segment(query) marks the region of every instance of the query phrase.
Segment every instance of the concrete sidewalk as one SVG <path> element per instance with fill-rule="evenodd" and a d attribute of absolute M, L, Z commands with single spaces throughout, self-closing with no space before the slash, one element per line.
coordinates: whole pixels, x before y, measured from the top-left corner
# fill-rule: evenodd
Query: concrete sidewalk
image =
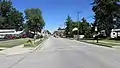
<path fill-rule="evenodd" d="M 0 51 L 0 55 L 9 55 L 20 54 L 27 53 L 31 51 L 32 51 L 33 48 L 24 48 L 24 45 L 18 45 L 20 46 L 11 47 L 13 48 L 8 48 L 4 50 Z"/>

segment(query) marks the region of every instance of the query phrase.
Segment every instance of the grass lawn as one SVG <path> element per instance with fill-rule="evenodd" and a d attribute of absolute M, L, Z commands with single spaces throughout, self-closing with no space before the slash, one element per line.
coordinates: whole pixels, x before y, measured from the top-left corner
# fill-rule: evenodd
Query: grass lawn
<path fill-rule="evenodd" d="M 94 44 L 104 46 L 109 47 L 116 46 L 120 46 L 120 41 L 113 40 L 109 40 L 105 39 L 106 40 L 99 40 L 99 43 L 96 43 L 96 39 L 95 41 L 91 40 L 81 40 L 84 42 Z"/>
<path fill-rule="evenodd" d="M 19 39 L 9 40 L 4 41 L 0 41 L 0 47 L 4 47 L 8 48 L 12 47 L 26 43 L 29 38 L 23 38 Z"/>
<path fill-rule="evenodd" d="M 102 40 L 102 41 L 114 43 L 120 43 L 120 40 L 112 40 L 104 39 L 106 40 Z"/>

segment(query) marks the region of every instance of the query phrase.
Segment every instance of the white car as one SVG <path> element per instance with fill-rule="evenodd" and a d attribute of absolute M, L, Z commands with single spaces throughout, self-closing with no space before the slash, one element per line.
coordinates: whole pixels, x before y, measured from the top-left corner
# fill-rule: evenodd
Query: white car
<path fill-rule="evenodd" d="M 0 39 L 4 39 L 5 36 L 4 35 L 0 35 Z"/>

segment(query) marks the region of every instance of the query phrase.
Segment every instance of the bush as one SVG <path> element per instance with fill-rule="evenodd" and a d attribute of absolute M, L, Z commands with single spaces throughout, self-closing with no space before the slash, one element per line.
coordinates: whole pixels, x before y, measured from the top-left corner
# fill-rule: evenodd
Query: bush
<path fill-rule="evenodd" d="M 34 45 L 30 43 L 26 43 L 25 45 L 24 43 L 24 47 L 34 47 Z"/>
<path fill-rule="evenodd" d="M 27 43 L 24 44 L 24 47 L 33 47 L 35 45 L 33 44 L 31 39 L 30 38 L 27 42 Z"/>
<path fill-rule="evenodd" d="M 40 35 L 40 38 L 43 38 L 43 35 Z"/>
<path fill-rule="evenodd" d="M 31 43 L 32 45 L 32 40 L 29 39 L 27 42 L 27 43 Z"/>

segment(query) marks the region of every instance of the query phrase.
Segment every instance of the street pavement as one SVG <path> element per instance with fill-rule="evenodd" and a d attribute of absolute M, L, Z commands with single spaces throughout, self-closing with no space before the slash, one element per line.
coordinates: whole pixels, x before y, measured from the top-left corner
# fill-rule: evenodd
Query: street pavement
<path fill-rule="evenodd" d="M 41 46 L 39 47 L 33 52 L 21 55 L 5 56 L 0 56 L 0 68 L 120 68 L 120 51 L 110 48 L 94 45 L 76 41 L 75 40 L 71 40 L 59 38 L 50 37 L 50 38 L 45 41 L 42 44 L 42 48 Z"/>

